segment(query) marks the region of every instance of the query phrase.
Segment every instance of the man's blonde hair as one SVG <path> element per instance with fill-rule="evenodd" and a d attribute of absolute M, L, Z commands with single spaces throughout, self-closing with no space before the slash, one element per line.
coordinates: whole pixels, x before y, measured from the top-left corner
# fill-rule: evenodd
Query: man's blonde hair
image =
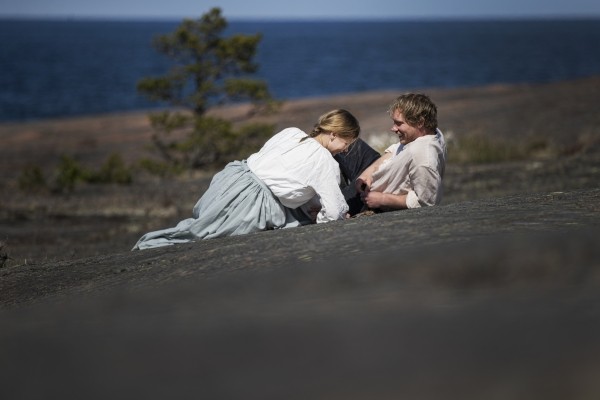
<path fill-rule="evenodd" d="M 422 126 L 431 131 L 435 131 L 437 127 L 437 106 L 431 101 L 429 97 L 423 94 L 408 93 L 400 96 L 391 103 L 388 110 L 389 115 L 393 116 L 394 112 L 399 111 L 402 113 L 407 123 L 415 127 L 420 127 Z"/>

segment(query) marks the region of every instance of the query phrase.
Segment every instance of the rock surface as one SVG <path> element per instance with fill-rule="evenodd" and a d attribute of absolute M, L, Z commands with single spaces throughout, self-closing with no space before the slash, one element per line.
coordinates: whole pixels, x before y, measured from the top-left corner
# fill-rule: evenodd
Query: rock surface
<path fill-rule="evenodd" d="M 0 312 L 1 398 L 79 397 L 84 398 L 247 398 L 266 399 L 394 398 L 447 399 L 481 398 L 574 399 L 595 398 L 600 392 L 600 212 L 600 189 L 514 196 L 370 216 L 334 223 L 213 240 L 184 245 L 47 264 L 0 269 L 0 295 L 4 310 Z"/>

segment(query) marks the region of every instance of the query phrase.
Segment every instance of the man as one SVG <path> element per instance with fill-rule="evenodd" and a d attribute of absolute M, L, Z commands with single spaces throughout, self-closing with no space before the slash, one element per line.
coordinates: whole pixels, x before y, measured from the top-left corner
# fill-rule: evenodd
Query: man
<path fill-rule="evenodd" d="M 391 131 L 398 136 L 399 142 L 389 147 L 384 154 L 369 165 L 355 180 L 355 196 L 348 194 L 347 200 L 351 208 L 350 212 L 351 216 L 359 211 L 356 205 L 356 198 L 360 198 L 363 207 L 379 211 L 386 211 L 436 205 L 440 203 L 442 196 L 442 181 L 445 169 L 446 149 L 443 133 L 437 128 L 437 107 L 426 95 L 409 93 L 399 97 L 390 105 L 389 114 L 393 122 Z M 343 157 L 336 157 L 342 170 L 353 160 L 364 158 L 363 154 L 373 154 L 364 148 L 359 152 Z M 351 203 L 355 203 L 354 208 Z"/>

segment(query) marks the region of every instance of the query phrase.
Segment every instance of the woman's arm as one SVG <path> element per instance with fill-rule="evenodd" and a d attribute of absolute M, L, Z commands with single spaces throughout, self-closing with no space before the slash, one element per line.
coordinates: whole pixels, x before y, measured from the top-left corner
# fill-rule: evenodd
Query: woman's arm
<path fill-rule="evenodd" d="M 340 171 L 337 163 L 330 155 L 326 162 L 322 163 L 320 168 L 313 169 L 310 173 L 313 175 L 309 181 L 309 185 L 314 189 L 320 201 L 321 207 L 316 216 L 316 222 L 320 223 L 337 220 L 344 219 L 348 210 L 348 206 L 339 186 L 340 178 Z"/>

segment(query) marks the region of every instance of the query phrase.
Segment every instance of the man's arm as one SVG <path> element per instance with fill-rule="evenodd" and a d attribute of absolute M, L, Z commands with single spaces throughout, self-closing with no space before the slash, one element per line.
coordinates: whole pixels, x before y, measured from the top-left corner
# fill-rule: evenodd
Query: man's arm
<path fill-rule="evenodd" d="M 412 190 L 402 194 L 394 194 L 368 191 L 363 194 L 363 202 L 370 208 L 398 209 L 415 208 L 423 206 L 432 206 L 438 203 L 441 185 L 441 177 L 437 171 L 431 168 L 425 167 L 418 167 L 411 176 L 411 180 L 413 184 Z"/>
<path fill-rule="evenodd" d="M 394 194 L 378 192 L 373 192 L 369 191 L 364 194 L 363 201 L 370 209 L 376 209 L 381 208 L 398 210 L 397 209 L 407 209 L 407 200 L 408 194 Z"/>

